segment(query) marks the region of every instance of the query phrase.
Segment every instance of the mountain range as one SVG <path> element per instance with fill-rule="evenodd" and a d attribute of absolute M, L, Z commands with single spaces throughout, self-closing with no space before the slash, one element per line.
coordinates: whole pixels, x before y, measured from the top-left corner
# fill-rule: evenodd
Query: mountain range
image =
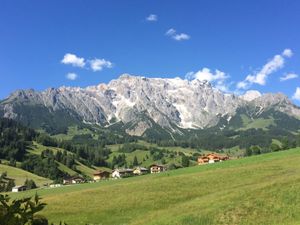
<path fill-rule="evenodd" d="M 277 93 L 262 94 L 257 91 L 251 90 L 242 95 L 237 95 L 230 93 L 225 93 L 215 88 L 208 81 L 192 80 L 187 80 L 179 78 L 168 79 L 158 78 L 149 78 L 125 74 L 107 84 L 101 84 L 84 88 L 74 87 L 68 87 L 50 88 L 40 92 L 33 90 L 17 90 L 8 97 L 0 102 L 0 116 L 17 120 L 34 128 L 40 128 L 58 133 L 67 127 L 76 124 L 82 124 L 97 125 L 103 128 L 119 130 L 135 136 L 146 136 L 153 132 L 161 133 L 172 138 L 183 135 L 186 131 L 201 130 L 216 128 L 220 130 L 260 128 L 267 129 L 271 126 L 281 126 L 293 132 L 298 130 L 300 123 L 300 108 L 292 103 L 285 94 Z M 294 124 L 289 129 L 288 124 Z"/>

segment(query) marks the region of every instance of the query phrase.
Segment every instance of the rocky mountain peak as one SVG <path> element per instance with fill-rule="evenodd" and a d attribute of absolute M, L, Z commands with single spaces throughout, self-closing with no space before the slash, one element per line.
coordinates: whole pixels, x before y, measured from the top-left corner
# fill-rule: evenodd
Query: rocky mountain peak
<path fill-rule="evenodd" d="M 38 105 L 54 113 L 58 111 L 62 111 L 69 114 L 86 123 L 98 124 L 102 126 L 109 126 L 114 123 L 119 121 L 125 124 L 131 123 L 131 127 L 126 130 L 133 135 L 141 135 L 148 129 L 156 124 L 171 133 L 176 132 L 180 132 L 179 128 L 188 129 L 197 129 L 215 126 L 222 117 L 229 118 L 235 115 L 238 109 L 247 105 L 264 109 L 274 107 L 275 109 L 295 117 L 300 117 L 300 110 L 290 102 L 286 96 L 282 94 L 262 94 L 257 91 L 252 90 L 241 96 L 237 96 L 233 94 L 224 93 L 212 87 L 210 83 L 206 81 L 194 80 L 189 80 L 178 78 L 149 78 L 138 76 L 134 76 L 127 74 L 123 74 L 117 79 L 113 80 L 107 84 L 101 84 L 84 88 L 74 87 L 69 87 L 51 88 L 41 92 L 37 92 L 33 90 L 19 91 L 14 92 L 8 99 L 0 104 L 0 111 L 3 111 L 2 115 L 17 117 L 16 116 L 15 106 L 16 102 L 26 105 Z"/>

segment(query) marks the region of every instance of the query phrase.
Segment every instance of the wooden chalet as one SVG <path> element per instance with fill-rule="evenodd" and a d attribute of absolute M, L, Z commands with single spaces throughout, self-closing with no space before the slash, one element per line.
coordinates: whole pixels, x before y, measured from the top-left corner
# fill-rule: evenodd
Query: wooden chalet
<path fill-rule="evenodd" d="M 150 172 L 153 173 L 158 173 L 166 171 L 166 167 L 163 165 L 156 164 L 152 164 L 151 166 L 150 164 Z"/>
<path fill-rule="evenodd" d="M 134 167 L 133 174 L 136 175 L 140 175 L 147 174 L 149 170 L 147 168 L 141 167 L 136 167 L 135 169 Z"/>
<path fill-rule="evenodd" d="M 75 184 L 84 183 L 85 181 L 86 180 L 82 177 L 78 176 L 73 176 L 69 177 L 65 177 L 63 180 L 63 184 L 67 185 L 68 184 Z"/>
<path fill-rule="evenodd" d="M 96 181 L 108 179 L 110 176 L 110 172 L 106 171 L 98 171 L 94 173 L 93 176 L 93 180 Z"/>
<path fill-rule="evenodd" d="M 210 164 L 212 163 L 221 162 L 229 159 L 229 157 L 227 156 L 221 155 L 214 153 L 211 153 L 201 156 L 198 157 L 198 165 Z"/>

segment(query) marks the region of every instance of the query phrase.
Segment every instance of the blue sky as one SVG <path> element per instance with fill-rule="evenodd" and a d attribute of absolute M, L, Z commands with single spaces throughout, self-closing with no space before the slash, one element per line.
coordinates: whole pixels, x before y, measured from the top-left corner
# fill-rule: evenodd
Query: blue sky
<path fill-rule="evenodd" d="M 280 0 L 235 0 L 219 1 L 209 0 L 205 1 L 197 0 L 184 1 L 174 0 L 155 1 L 145 0 L 121 0 L 117 1 L 83 0 L 47 0 L 1 0 L 0 5 L 0 98 L 6 98 L 13 90 L 33 88 L 40 91 L 49 87 L 70 86 L 84 86 L 106 83 L 124 73 L 149 77 L 172 77 L 208 79 L 217 86 L 228 91 L 243 92 L 248 89 L 254 89 L 264 92 L 283 92 L 291 98 L 298 89 L 296 96 L 300 101 L 300 67 L 300 1 Z"/>

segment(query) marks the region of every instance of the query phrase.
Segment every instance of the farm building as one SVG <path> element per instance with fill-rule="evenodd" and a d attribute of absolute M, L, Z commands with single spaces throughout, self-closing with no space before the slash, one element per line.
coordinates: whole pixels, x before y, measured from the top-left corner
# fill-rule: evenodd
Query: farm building
<path fill-rule="evenodd" d="M 67 177 L 63 179 L 63 184 L 67 185 L 68 184 L 73 184 L 84 183 L 85 181 L 85 179 L 79 176 L 73 176 L 71 177 Z"/>
<path fill-rule="evenodd" d="M 19 185 L 21 186 L 16 186 L 12 188 L 12 192 L 17 192 L 24 191 L 28 188 L 24 185 Z"/>
<path fill-rule="evenodd" d="M 150 167 L 150 172 L 153 173 L 158 173 L 163 172 L 167 169 L 166 168 L 164 165 L 152 164 Z"/>
<path fill-rule="evenodd" d="M 230 157 L 226 156 L 219 155 L 215 153 L 209 153 L 209 154 L 201 156 L 198 157 L 198 165 L 201 165 L 214 163 L 224 161 L 230 159 L 228 158 Z"/>
<path fill-rule="evenodd" d="M 122 178 L 132 176 L 133 174 L 133 169 L 117 169 L 113 170 L 112 174 L 112 178 L 119 179 L 117 178 Z"/>
<path fill-rule="evenodd" d="M 93 176 L 93 180 L 96 181 L 107 179 L 109 178 L 110 174 L 110 172 L 106 171 L 98 171 L 94 173 Z"/>
<path fill-rule="evenodd" d="M 134 167 L 133 174 L 136 175 L 140 175 L 147 174 L 149 170 L 146 168 L 140 167 L 136 167 L 135 169 Z"/>
<path fill-rule="evenodd" d="M 61 184 L 50 184 L 49 187 L 52 188 L 61 187 L 63 185 Z"/>

